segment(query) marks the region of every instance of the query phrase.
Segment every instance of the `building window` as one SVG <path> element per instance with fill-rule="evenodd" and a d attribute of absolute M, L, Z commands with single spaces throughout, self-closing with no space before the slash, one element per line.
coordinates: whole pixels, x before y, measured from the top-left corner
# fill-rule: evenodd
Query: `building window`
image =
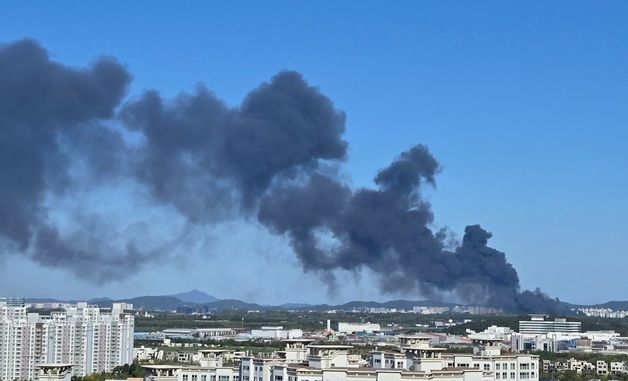
<path fill-rule="evenodd" d="M 218 376 L 218 380 L 221 381 L 229 381 L 229 378 L 231 377 L 227 376 Z"/>
<path fill-rule="evenodd" d="M 502 378 L 505 379 L 507 379 L 508 374 L 507 372 L 503 372 L 502 374 Z"/>
<path fill-rule="evenodd" d="M 482 368 L 486 371 L 489 371 L 490 369 L 490 364 L 484 364 L 484 368 Z"/>
<path fill-rule="evenodd" d="M 216 375 L 210 375 L 210 380 L 212 381 L 216 381 Z"/>
<path fill-rule="evenodd" d="M 207 381 L 207 375 L 201 375 L 201 381 Z"/>
<path fill-rule="evenodd" d="M 500 370 L 500 364 L 498 363 L 495 364 L 495 369 L 498 370 Z"/>
<path fill-rule="evenodd" d="M 515 379 L 516 375 L 515 376 L 515 372 L 511 372 L 510 374 L 510 378 Z"/>
<path fill-rule="evenodd" d="M 500 379 L 501 373 L 496 373 L 495 376 L 496 379 Z"/>
<path fill-rule="evenodd" d="M 182 378 L 183 380 L 184 381 L 188 381 L 188 375 L 186 374 L 184 374 Z"/>
<path fill-rule="evenodd" d="M 192 375 L 191 379 L 192 381 L 196 381 L 198 380 L 198 376 L 196 375 Z"/>

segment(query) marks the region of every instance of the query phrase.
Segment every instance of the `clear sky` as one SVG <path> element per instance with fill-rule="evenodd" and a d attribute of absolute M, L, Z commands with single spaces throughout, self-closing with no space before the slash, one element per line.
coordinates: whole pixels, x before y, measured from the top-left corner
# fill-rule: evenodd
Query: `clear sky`
<path fill-rule="evenodd" d="M 283 69 L 297 70 L 346 112 L 349 158 L 344 168 L 354 186 L 369 186 L 376 171 L 389 163 L 397 154 L 415 143 L 427 144 L 444 168 L 430 197 L 438 226 L 446 226 L 461 235 L 465 225 L 478 223 L 495 234 L 490 245 L 505 252 L 518 271 L 524 288 L 541 287 L 545 292 L 571 302 L 596 302 L 628 299 L 628 221 L 628 3 L 619 1 L 526 1 L 514 2 L 492 1 L 295 1 L 277 2 L 55 1 L 4 1 L 0 7 L 0 42 L 6 43 L 25 37 L 35 38 L 60 62 L 81 68 L 102 55 L 114 56 L 133 74 L 129 98 L 153 87 L 169 97 L 203 83 L 229 104 L 237 105 L 248 91 Z M 76 279 L 64 271 L 45 269 L 17 256 L 6 256 L 0 274 L 0 294 L 82 298 L 102 296 L 120 297 L 178 292 L 196 287 L 213 295 L 267 303 L 288 302 L 340 302 L 352 299 L 387 299 L 401 295 L 380 295 L 368 274 L 345 274 L 338 294 L 329 295 L 316 277 L 301 272 L 284 239 L 268 235 L 258 227 L 235 222 L 212 230 L 204 243 L 180 260 L 152 265 L 125 281 L 98 286 Z"/>

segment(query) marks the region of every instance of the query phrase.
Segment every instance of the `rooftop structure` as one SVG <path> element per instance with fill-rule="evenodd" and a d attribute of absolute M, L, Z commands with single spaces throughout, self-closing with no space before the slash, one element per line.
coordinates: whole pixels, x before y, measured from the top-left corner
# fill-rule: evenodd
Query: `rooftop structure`
<path fill-rule="evenodd" d="M 72 374 L 72 369 L 73 365 L 64 363 L 50 363 L 46 364 L 40 364 L 35 366 L 38 370 L 38 381 L 70 381 Z"/>
<path fill-rule="evenodd" d="M 198 351 L 199 357 L 200 355 L 199 364 L 203 367 L 210 367 L 215 368 L 222 367 L 224 359 L 225 354 L 234 352 L 233 351 L 224 349 L 203 349 Z"/>
<path fill-rule="evenodd" d="M 406 353 L 406 356 L 417 358 L 439 358 L 442 352 L 446 351 L 446 348 L 431 347 L 430 342 L 432 340 L 432 336 L 422 335 L 413 335 L 407 336 L 403 335 L 398 337 L 399 341 L 399 347 L 402 353 Z"/>
<path fill-rule="evenodd" d="M 446 353 L 444 348 L 434 348 L 429 345 L 429 336 L 400 336 L 400 352 L 391 352 L 375 351 L 371 353 L 370 361 L 371 367 L 385 369 L 404 369 L 409 371 L 430 372 L 442 371 L 446 369 L 469 368 L 482 370 L 484 379 L 504 380 L 538 380 L 539 375 L 538 364 L 538 356 L 513 354 L 501 354 L 500 340 L 488 338 L 481 338 L 474 341 L 475 349 L 473 354 L 458 354 Z"/>
<path fill-rule="evenodd" d="M 239 369 L 197 366 L 181 366 L 177 368 L 151 368 L 150 381 L 403 381 L 539 381 L 539 356 L 516 354 L 502 354 L 497 351 L 499 347 L 494 339 L 477 341 L 476 345 L 481 349 L 477 355 L 445 353 L 443 348 L 430 347 L 431 336 L 419 335 L 398 337 L 400 344 L 398 351 L 383 352 L 379 351 L 372 352 L 368 364 L 360 363 L 358 355 L 347 355 L 353 346 L 334 344 L 313 344 L 311 339 L 284 340 L 285 348 L 278 356 L 264 357 L 242 357 Z M 285 355 L 291 351 L 305 357 L 290 357 Z M 209 354 L 220 352 L 200 351 Z"/>
<path fill-rule="evenodd" d="M 284 350 L 277 353 L 285 360 L 290 363 L 305 363 L 307 360 L 309 352 L 308 346 L 315 341 L 312 339 L 307 339 L 302 338 L 298 339 L 286 339 L 281 341 L 285 344 Z"/>
<path fill-rule="evenodd" d="M 146 377 L 147 380 L 154 381 L 178 381 L 178 375 L 181 369 L 181 366 L 165 365 L 145 365 L 141 366 L 148 371 L 148 375 Z"/>

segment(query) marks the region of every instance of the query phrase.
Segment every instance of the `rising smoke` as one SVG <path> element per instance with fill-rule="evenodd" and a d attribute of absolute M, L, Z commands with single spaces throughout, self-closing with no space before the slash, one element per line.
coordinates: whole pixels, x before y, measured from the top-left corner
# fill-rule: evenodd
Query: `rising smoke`
<path fill-rule="evenodd" d="M 130 239 L 117 248 L 109 245 L 99 224 L 82 221 L 84 228 L 67 235 L 50 216 L 54 207 L 45 201 L 52 195 L 67 194 L 97 177 L 102 183 L 117 177 L 145 188 L 156 206 L 170 206 L 191 224 L 205 227 L 237 216 L 258 222 L 275 233 L 287 236 L 304 270 L 318 273 L 333 287 L 335 270 L 370 270 L 379 275 L 381 289 L 386 292 L 418 293 L 435 298 L 451 292 L 467 301 L 501 307 L 509 311 L 546 311 L 555 309 L 558 303 L 537 291 L 520 291 L 518 274 L 503 253 L 487 246 L 491 234 L 478 225 L 467 226 L 461 243 L 452 248 L 447 230 L 434 230 L 431 206 L 422 196 L 424 186 L 434 186 L 441 166 L 425 146 L 417 145 L 404 152 L 374 177 L 375 188 L 352 189 L 343 179 L 338 168 L 347 155 L 347 142 L 343 140 L 346 116 L 319 90 L 307 84 L 299 73 L 285 70 L 249 93 L 239 107 L 229 107 L 203 86 L 191 93 L 184 93 L 172 100 L 165 100 L 153 90 L 127 102 L 122 101 L 131 77 L 125 68 L 110 58 L 99 59 L 86 69 L 75 69 L 50 60 L 45 50 L 29 39 L 0 47 L 0 214 L 0 236 L 10 251 L 24 253 L 41 264 L 67 269 L 82 277 L 104 281 L 126 275 L 119 268 L 134 269 L 164 253 L 146 249 L 143 242 Z M 77 162 L 84 163 L 81 177 L 73 174 Z M 132 143 L 128 136 L 140 136 Z"/>
<path fill-rule="evenodd" d="M 116 61 L 104 58 L 97 61 L 87 69 L 78 70 L 50 61 L 46 52 L 33 41 L 26 40 L 2 47 L 0 51 L 0 180 L 0 235 L 5 244 L 4 251 L 26 253 L 34 260 L 47 266 L 66 268 L 83 277 L 99 280 L 107 280 L 124 273 L 121 269 L 137 269 L 142 261 L 150 258 L 150 254 L 139 252 L 131 241 L 122 251 L 112 247 L 102 239 L 102 232 L 95 228 L 96 221 L 85 216 L 84 228 L 79 235 L 63 236 L 49 217 L 51 212 L 45 201 L 46 197 L 71 191 L 73 181 L 69 172 L 75 159 L 63 146 L 87 144 L 92 148 L 86 158 L 96 169 L 105 170 L 111 167 L 111 153 L 121 152 L 122 138 L 99 125 L 100 121 L 114 117 L 130 79 L 129 73 Z"/>

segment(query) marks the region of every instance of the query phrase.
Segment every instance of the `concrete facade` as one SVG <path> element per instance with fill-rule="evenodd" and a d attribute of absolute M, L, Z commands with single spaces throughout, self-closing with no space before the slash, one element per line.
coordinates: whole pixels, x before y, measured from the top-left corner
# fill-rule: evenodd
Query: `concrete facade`
<path fill-rule="evenodd" d="M 115 304 L 111 312 L 102 312 L 97 306 L 90 306 L 84 303 L 64 307 L 61 311 L 54 311 L 47 315 L 28 313 L 24 305 L 19 306 L 0 303 L 0 380 L 33 380 L 38 377 L 37 366 L 41 364 L 73 364 L 71 371 L 73 376 L 82 376 L 96 372 L 110 371 L 117 366 L 129 363 L 133 361 L 134 325 L 134 317 L 124 312 L 121 306 Z"/>

